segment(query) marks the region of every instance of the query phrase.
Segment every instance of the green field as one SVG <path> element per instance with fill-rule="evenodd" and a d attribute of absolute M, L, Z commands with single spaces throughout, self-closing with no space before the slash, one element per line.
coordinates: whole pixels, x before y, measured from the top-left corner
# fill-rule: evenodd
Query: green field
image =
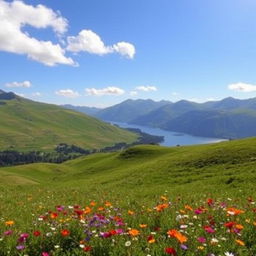
<path fill-rule="evenodd" d="M 251 256 L 256 254 L 256 206 L 254 200 L 256 196 L 256 138 L 247 139 L 207 145 L 166 148 L 158 146 L 137 146 L 121 152 L 96 154 L 80 158 L 60 164 L 34 164 L 0 168 L 0 194 L 1 198 L 0 211 L 0 229 L 3 234 L 0 240 L 1 255 L 23 255 L 38 256 L 44 252 L 50 255 L 165 255 L 229 255 L 223 253 L 233 253 L 234 255 Z M 33 235 L 34 231 L 40 231 L 40 236 Z M 22 237 L 24 233 L 29 235 L 28 239 Z M 8 221 L 14 221 L 13 225 L 8 225 Z M 98 226 L 93 226 L 94 221 L 98 222 Z M 114 221 L 121 219 L 120 223 Z"/>
<path fill-rule="evenodd" d="M 17 96 L 15 99 L 9 100 L 1 100 L 1 102 L 6 104 L 0 104 L 0 150 L 13 149 L 20 151 L 30 151 L 34 150 L 47 151 L 53 151 L 56 146 L 61 143 L 72 144 L 87 149 L 97 149 L 113 145 L 120 142 L 125 142 L 129 143 L 133 142 L 137 139 L 137 135 L 108 124 L 83 114 L 70 110 L 64 109 L 58 106 L 31 101 Z"/>

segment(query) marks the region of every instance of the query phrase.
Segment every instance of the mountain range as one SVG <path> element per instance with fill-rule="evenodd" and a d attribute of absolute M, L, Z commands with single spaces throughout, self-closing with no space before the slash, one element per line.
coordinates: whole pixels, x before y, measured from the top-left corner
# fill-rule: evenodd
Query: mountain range
<path fill-rule="evenodd" d="M 211 101 L 203 103 L 199 103 L 183 100 L 173 103 L 169 101 L 161 101 L 157 102 L 149 99 L 147 100 L 133 100 L 129 99 L 119 104 L 103 109 L 96 110 L 92 115 L 102 120 L 126 123 L 152 127 L 204 137 L 231 138 L 239 138 L 256 136 L 256 98 L 242 100 L 229 97 L 219 101 Z M 79 111 L 79 109 L 73 106 L 73 109 Z"/>

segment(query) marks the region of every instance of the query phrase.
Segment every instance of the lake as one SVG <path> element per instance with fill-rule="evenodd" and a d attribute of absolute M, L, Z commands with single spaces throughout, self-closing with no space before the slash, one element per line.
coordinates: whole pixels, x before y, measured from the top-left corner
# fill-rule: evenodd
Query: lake
<path fill-rule="evenodd" d="M 164 146 L 168 146 L 185 145 L 204 144 L 215 143 L 223 141 L 227 141 L 224 139 L 213 138 L 201 137 L 195 136 L 177 132 L 168 131 L 157 128 L 153 128 L 145 126 L 136 125 L 118 122 L 111 122 L 109 123 L 115 124 L 123 128 L 135 128 L 139 129 L 143 132 L 153 135 L 164 136 L 164 141 L 160 144 Z"/>

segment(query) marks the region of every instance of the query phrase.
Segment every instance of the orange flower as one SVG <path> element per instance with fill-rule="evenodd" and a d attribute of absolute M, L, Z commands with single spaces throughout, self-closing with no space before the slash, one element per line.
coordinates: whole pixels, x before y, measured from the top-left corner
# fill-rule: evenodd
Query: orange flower
<path fill-rule="evenodd" d="M 191 211 L 193 211 L 193 208 L 191 206 L 187 205 L 185 205 L 185 209 Z"/>
<path fill-rule="evenodd" d="M 91 202 L 90 203 L 91 206 L 95 206 L 97 203 L 93 201 Z"/>
<path fill-rule="evenodd" d="M 187 237 L 182 234 L 178 231 L 174 229 L 170 230 L 166 233 L 170 236 L 173 237 L 174 237 L 181 243 L 183 243 L 187 241 Z"/>
<path fill-rule="evenodd" d="M 138 236 L 140 234 L 139 230 L 136 229 L 132 229 L 127 232 L 132 236 Z"/>
<path fill-rule="evenodd" d="M 128 214 L 130 215 L 134 215 L 134 211 L 128 210 Z"/>
<path fill-rule="evenodd" d="M 98 211 L 104 211 L 104 207 L 100 207 L 99 206 Z"/>
<path fill-rule="evenodd" d="M 139 224 L 140 228 L 146 228 L 147 226 L 147 224 Z"/>
<path fill-rule="evenodd" d="M 252 223 L 254 224 L 252 225 L 256 226 L 256 221 Z"/>
<path fill-rule="evenodd" d="M 156 206 L 156 210 L 159 212 L 163 211 L 164 209 L 168 208 L 169 205 L 166 203 L 162 204 L 160 204 Z"/>
<path fill-rule="evenodd" d="M 50 214 L 50 218 L 53 219 L 57 218 L 58 216 L 58 214 L 54 212 Z"/>
<path fill-rule="evenodd" d="M 226 210 L 229 216 L 230 215 L 238 215 L 244 213 L 244 212 L 245 211 L 241 210 L 231 207 L 232 208 L 227 208 Z"/>
<path fill-rule="evenodd" d="M 236 224 L 235 227 L 236 229 L 240 230 L 244 229 L 244 226 L 240 224 Z"/>
<path fill-rule="evenodd" d="M 111 207 L 113 205 L 108 201 L 106 201 L 105 204 L 106 207 Z"/>
<path fill-rule="evenodd" d="M 70 231 L 66 229 L 64 229 L 61 231 L 61 235 L 65 237 L 65 236 L 69 236 L 70 235 Z"/>
<path fill-rule="evenodd" d="M 237 244 L 238 244 L 242 246 L 246 245 L 245 244 L 242 240 L 236 239 L 238 240 L 235 240 Z"/>
<path fill-rule="evenodd" d="M 149 235 L 147 239 L 148 243 L 150 243 L 151 244 L 156 242 L 156 241 L 152 235 L 150 235 L 150 237 Z"/>
<path fill-rule="evenodd" d="M 84 214 L 88 214 L 91 213 L 92 209 L 90 207 L 86 207 L 84 211 Z"/>
<path fill-rule="evenodd" d="M 14 221 L 10 220 L 8 221 L 6 221 L 5 224 L 6 226 L 10 226 L 14 225 Z"/>

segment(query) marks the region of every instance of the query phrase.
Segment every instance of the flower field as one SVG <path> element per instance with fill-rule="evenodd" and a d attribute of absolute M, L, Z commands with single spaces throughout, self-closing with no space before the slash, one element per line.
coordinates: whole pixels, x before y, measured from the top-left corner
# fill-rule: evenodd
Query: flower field
<path fill-rule="evenodd" d="M 86 201 L 82 204 L 68 205 L 59 205 L 49 208 L 41 203 L 33 203 L 35 210 L 31 215 L 31 223 L 25 227 L 19 227 L 19 218 L 9 220 L 7 216 L 1 219 L 0 255 L 27 255 L 31 256 L 68 255 L 142 255 L 149 256 L 163 255 L 234 256 L 251 256 L 256 255 L 256 207 L 254 199 L 250 197 L 238 199 L 234 198 L 218 199 L 205 196 L 187 202 L 181 197 L 173 198 L 164 194 L 159 196 L 150 206 L 137 203 L 127 203 L 126 207 L 119 198 L 113 197 L 111 201 L 103 199 Z"/>

